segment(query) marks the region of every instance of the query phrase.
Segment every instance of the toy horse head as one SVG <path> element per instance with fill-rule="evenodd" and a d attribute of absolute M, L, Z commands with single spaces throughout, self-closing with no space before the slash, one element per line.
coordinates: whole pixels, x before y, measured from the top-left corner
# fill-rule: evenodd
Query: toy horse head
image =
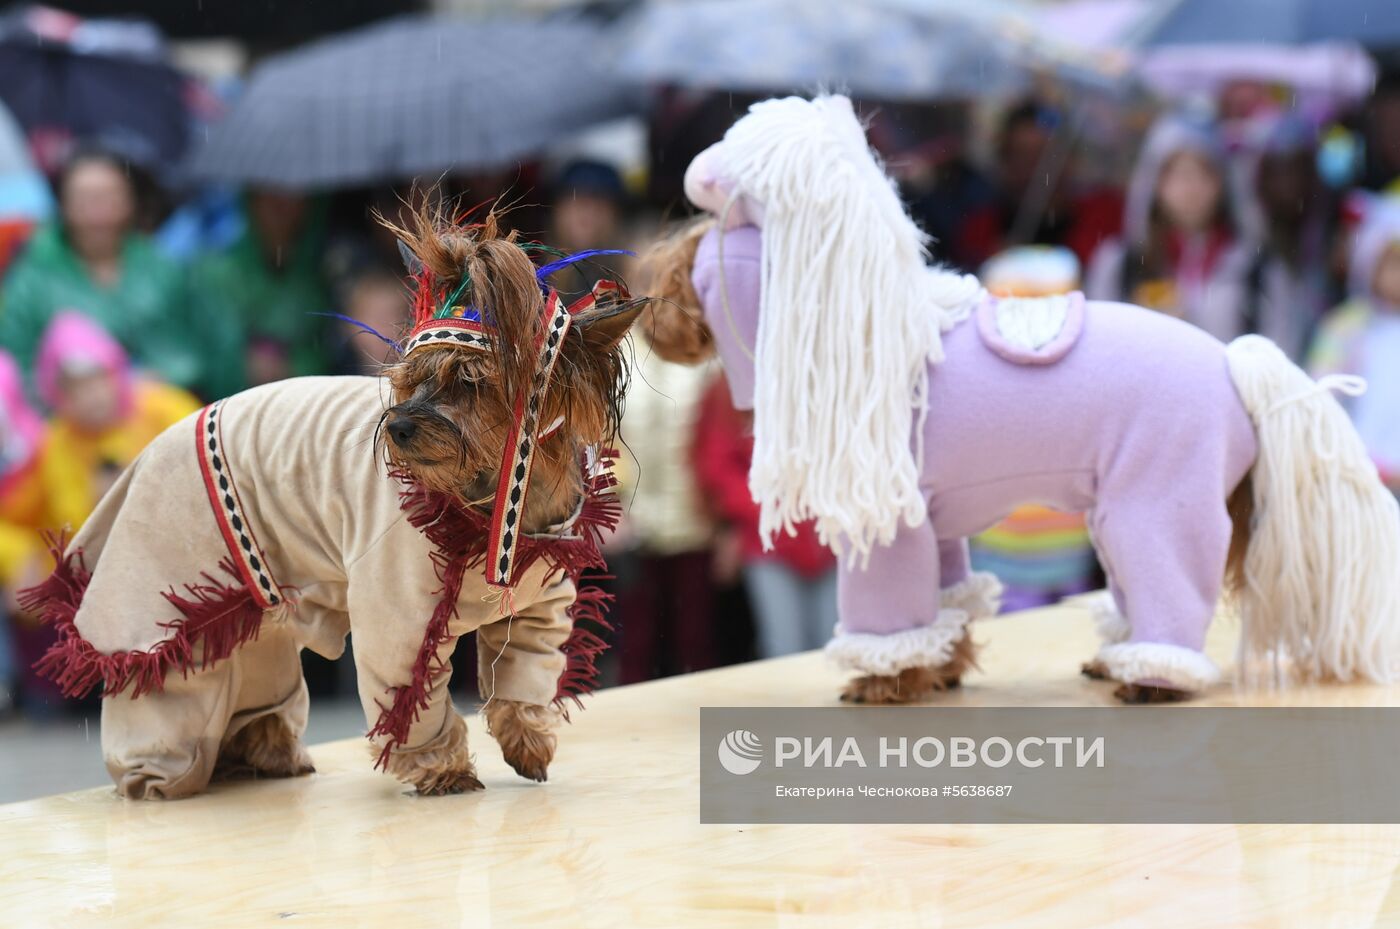
<path fill-rule="evenodd" d="M 749 483 L 762 508 L 761 527 L 765 535 L 810 517 L 826 542 L 866 553 L 874 542 L 889 542 L 902 519 L 912 525 L 927 518 L 910 443 L 911 413 L 926 403 L 929 364 L 942 360 L 941 333 L 967 317 L 981 292 L 976 280 L 927 267 L 926 235 L 907 216 L 895 188 L 866 142 L 864 130 L 846 96 L 823 96 L 811 100 L 794 97 L 757 102 L 715 145 L 700 154 L 686 172 L 686 194 L 711 216 L 661 247 L 649 272 L 656 293 L 674 303 L 654 303 L 644 327 L 662 356 L 687 361 L 704 354 L 733 319 L 718 319 L 728 305 L 695 307 L 695 290 L 681 268 L 693 261 L 705 235 L 725 237 L 741 222 L 762 227 L 760 318 L 750 346 L 741 346 L 754 367 L 755 455 Z M 719 342 L 726 369 L 748 361 L 725 352 L 725 338 Z M 717 261 L 723 297 L 725 261 Z"/>
<path fill-rule="evenodd" d="M 473 506 L 506 507 L 515 533 L 539 531 L 566 519 L 576 507 L 584 478 L 580 462 L 586 449 L 609 441 L 618 429 L 626 369 L 621 343 L 641 307 L 618 283 L 602 282 L 590 294 L 568 306 L 544 280 L 572 257 L 538 267 L 531 256 L 544 249 L 503 230 L 495 213 L 472 225 L 458 227 L 423 209 L 407 229 L 386 224 L 400 236 L 415 289 L 414 326 L 401 345 L 402 359 L 387 371 L 395 400 L 381 421 L 381 445 L 392 466 L 408 473 L 421 486 Z"/>

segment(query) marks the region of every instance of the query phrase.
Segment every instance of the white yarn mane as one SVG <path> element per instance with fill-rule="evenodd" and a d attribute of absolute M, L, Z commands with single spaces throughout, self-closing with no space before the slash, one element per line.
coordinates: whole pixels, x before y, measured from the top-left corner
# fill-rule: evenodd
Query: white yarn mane
<path fill-rule="evenodd" d="M 901 520 L 914 527 L 927 518 L 927 505 L 919 486 L 922 423 L 928 400 L 928 365 L 943 360 L 941 333 L 967 317 L 981 292 L 977 279 L 927 267 L 926 235 L 907 216 L 894 187 L 870 149 L 848 98 L 832 95 L 809 100 L 793 97 L 759 102 L 726 133 L 721 149 L 727 179 L 762 208 L 762 289 L 755 361 L 755 447 L 749 487 L 761 507 L 760 533 L 767 544 L 773 532 L 813 518 L 822 542 L 866 559 L 873 544 L 891 542 Z"/>

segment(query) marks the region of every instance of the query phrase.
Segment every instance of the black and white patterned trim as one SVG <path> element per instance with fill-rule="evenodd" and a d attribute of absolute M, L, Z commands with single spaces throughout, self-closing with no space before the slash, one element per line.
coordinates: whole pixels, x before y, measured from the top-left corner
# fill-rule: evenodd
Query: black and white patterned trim
<path fill-rule="evenodd" d="M 403 354 L 406 355 L 415 349 L 429 345 L 442 344 L 485 351 L 490 350 L 492 341 L 479 324 L 455 318 L 449 318 L 441 320 L 434 320 L 410 334 L 403 348 Z"/>
<path fill-rule="evenodd" d="M 253 597 L 264 610 L 280 605 L 284 598 L 264 554 L 257 541 L 243 505 L 224 449 L 221 412 L 225 401 L 220 400 L 201 411 L 196 424 L 196 434 L 202 474 L 214 513 L 229 552 Z"/>
<path fill-rule="evenodd" d="M 538 440 L 536 436 L 544 399 L 567 331 L 572 321 L 572 316 L 556 292 L 551 291 L 546 308 L 549 315 L 539 359 L 529 394 L 517 411 L 517 420 L 513 427 L 496 496 L 497 505 L 493 520 L 487 555 L 489 567 L 488 582 L 498 586 L 511 586 L 514 582 L 513 571 L 514 557 L 520 532 L 519 528 Z"/>

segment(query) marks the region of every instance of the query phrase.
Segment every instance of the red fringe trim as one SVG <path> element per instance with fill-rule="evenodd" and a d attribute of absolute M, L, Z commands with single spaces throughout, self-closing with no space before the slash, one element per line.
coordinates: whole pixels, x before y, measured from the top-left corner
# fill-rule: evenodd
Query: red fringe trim
<path fill-rule="evenodd" d="M 58 640 L 35 665 L 37 671 L 57 683 L 66 697 L 81 697 L 101 683 L 106 693 L 116 693 L 132 685 L 131 698 L 162 690 L 167 673 L 207 669 L 259 635 L 263 612 L 230 558 L 225 557 L 218 566 L 234 580 L 227 584 L 204 572 L 202 583 L 184 585 L 184 596 L 171 589 L 163 595 L 181 616 L 160 626 L 173 634 L 149 650 L 102 654 L 83 638 L 74 621 L 91 578 L 81 549 L 65 554 L 66 537 L 57 535 L 47 538 L 56 568 L 45 582 L 18 592 L 20 605 L 57 629 Z M 412 669 L 410 685 L 393 689 L 391 705 L 380 704 L 381 713 L 368 737 L 388 737 L 376 765 L 384 768 L 393 749 L 406 741 L 410 727 L 427 707 L 432 685 L 451 668 L 437 653 L 449 638 L 465 571 L 483 567 L 490 518 L 445 495 L 430 493 L 398 474 L 405 483 L 400 502 L 411 522 L 434 546 L 432 557 L 441 588 Z M 616 526 L 622 509 L 611 489 L 617 484 L 609 469 L 614 452 L 601 455 L 601 472 L 586 482 L 583 504 L 571 539 L 520 539 L 515 561 L 522 574 L 540 559 L 581 586 L 569 611 L 573 629 L 561 649 L 567 660 L 553 699 L 568 719 L 567 700 L 581 707 L 581 697 L 595 689 L 598 658 L 610 645 L 602 636 L 613 629 L 605 617 L 612 596 L 594 585 L 580 585 L 585 570 L 606 568 L 600 546 L 602 534 Z"/>
<path fill-rule="evenodd" d="M 37 672 L 55 682 L 66 697 L 82 697 L 100 683 L 110 695 L 132 685 L 131 698 L 162 690 L 168 672 L 202 670 L 228 657 L 236 648 L 258 637 L 264 612 L 245 586 L 235 565 L 227 556 L 219 565 L 237 584 L 222 583 L 207 573 L 202 574 L 204 583 L 185 585 L 186 597 L 172 589 L 163 594 L 181 616 L 159 625 L 173 634 L 148 650 L 102 654 L 84 639 L 73 622 L 91 578 L 81 549 L 65 555 L 65 536 L 55 534 L 47 539 L 56 568 L 45 582 L 18 592 L 20 605 L 57 629 L 58 640 L 35 665 Z"/>
<path fill-rule="evenodd" d="M 410 522 L 434 545 L 433 562 L 442 587 L 412 670 L 410 684 L 392 689 L 392 702 L 387 706 L 380 702 L 381 715 L 368 733 L 368 738 L 387 737 L 375 767 L 385 768 L 393 749 L 407 740 L 410 727 L 428 707 L 430 691 L 441 675 L 450 673 L 450 665 L 437 657 L 440 647 L 450 638 L 449 624 L 457 614 L 457 602 L 466 570 L 483 569 L 491 518 L 462 504 L 454 498 L 422 489 L 403 471 L 392 475 L 405 484 L 400 503 Z M 608 450 L 600 455 L 600 473 L 586 481 L 583 504 L 573 529 L 576 539 L 536 539 L 526 536 L 519 540 L 515 563 L 518 577 L 541 558 L 553 570 L 562 570 L 577 586 L 585 570 L 606 568 L 601 552 L 601 536 L 616 526 L 622 509 L 612 490 L 617 483 L 610 470 L 614 451 Z M 612 596 L 593 585 L 581 586 L 568 613 L 574 626 L 562 648 L 567 664 L 559 680 L 554 701 L 568 719 L 566 700 L 582 707 L 581 697 L 595 689 L 598 657 L 610 646 L 601 635 L 613 629 L 604 616 Z"/>
<path fill-rule="evenodd" d="M 571 700 L 579 709 L 583 706 L 581 697 L 595 689 L 598 671 L 597 660 L 611 645 L 601 637 L 601 632 L 610 632 L 615 628 L 606 620 L 606 613 L 614 597 L 594 584 L 578 588 L 575 601 L 569 612 L 573 624 L 569 637 L 560 649 L 566 655 L 566 667 L 558 682 L 554 703 L 568 721 L 570 712 L 566 701 Z M 584 626 L 585 621 L 592 627 Z"/>

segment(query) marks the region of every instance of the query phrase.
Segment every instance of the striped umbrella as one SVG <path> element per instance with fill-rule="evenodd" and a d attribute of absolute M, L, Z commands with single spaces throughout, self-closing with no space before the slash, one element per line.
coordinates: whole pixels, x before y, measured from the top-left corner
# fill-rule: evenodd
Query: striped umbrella
<path fill-rule="evenodd" d="M 187 151 L 191 120 L 190 105 L 199 96 L 189 80 L 170 63 L 162 35 L 150 24 L 138 19 L 83 19 L 55 9 L 39 6 L 17 6 L 0 14 L 0 99 L 23 129 L 41 170 L 55 173 L 78 142 L 94 141 L 157 173 L 178 163 Z"/>
<path fill-rule="evenodd" d="M 267 60 L 253 72 L 244 94 L 200 144 L 189 167 L 193 177 L 299 188 L 316 188 L 403 180 L 426 174 L 497 167 L 529 155 L 582 128 L 637 111 L 641 101 L 635 90 L 612 75 L 599 28 L 582 20 L 476 20 L 411 15 L 335 37 Z"/>

